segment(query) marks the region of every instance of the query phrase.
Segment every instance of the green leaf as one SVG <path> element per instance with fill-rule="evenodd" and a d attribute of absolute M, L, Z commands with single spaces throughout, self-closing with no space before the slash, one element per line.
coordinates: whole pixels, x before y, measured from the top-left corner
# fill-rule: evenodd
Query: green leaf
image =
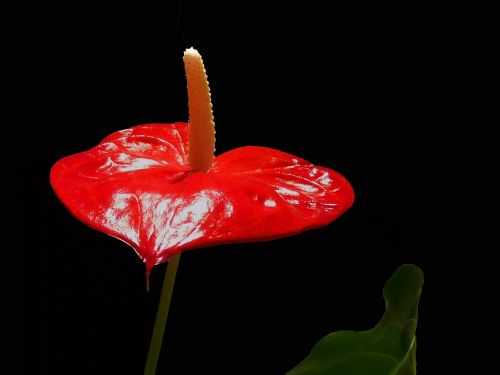
<path fill-rule="evenodd" d="M 313 348 L 310 354 L 297 366 L 286 374 L 289 375 L 416 375 L 416 341 L 415 334 L 418 316 L 418 306 L 423 280 L 423 274 L 420 268 L 414 265 L 402 265 L 387 282 L 384 288 L 383 293 L 386 303 L 386 312 L 380 321 L 372 330 L 360 332 L 350 331 L 344 331 L 334 332 L 321 339 Z"/>

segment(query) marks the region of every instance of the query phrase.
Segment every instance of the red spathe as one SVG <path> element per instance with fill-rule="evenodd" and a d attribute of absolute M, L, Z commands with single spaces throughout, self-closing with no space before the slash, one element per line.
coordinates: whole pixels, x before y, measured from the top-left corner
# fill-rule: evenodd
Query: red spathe
<path fill-rule="evenodd" d="M 354 203 L 353 188 L 345 178 L 333 170 L 316 166 L 295 156 L 270 148 L 250 146 L 235 149 L 216 157 L 213 167 L 207 173 L 190 171 L 187 158 L 188 138 L 188 125 L 184 123 L 141 125 L 111 134 L 91 150 L 63 158 L 52 167 L 50 179 L 51 184 L 58 197 L 74 216 L 89 226 L 129 243 L 146 264 L 148 271 L 155 265 L 166 261 L 177 253 L 189 249 L 227 243 L 269 240 L 293 235 L 306 230 L 323 226 L 333 221 Z"/>

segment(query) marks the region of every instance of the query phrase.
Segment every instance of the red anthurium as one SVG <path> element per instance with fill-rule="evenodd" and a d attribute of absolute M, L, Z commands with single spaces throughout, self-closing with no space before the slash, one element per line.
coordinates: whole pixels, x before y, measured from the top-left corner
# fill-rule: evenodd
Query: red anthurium
<path fill-rule="evenodd" d="M 51 184 L 58 197 L 74 216 L 89 226 L 122 240 L 132 246 L 146 264 L 148 272 L 153 266 L 166 261 L 179 251 L 227 243 L 268 240 L 293 235 L 306 230 L 323 226 L 333 221 L 353 204 L 353 190 L 345 178 L 330 169 L 319 167 L 292 155 L 270 148 L 250 146 L 235 149 L 213 158 L 213 122 L 208 86 L 203 66 L 196 66 L 197 52 L 189 49 L 185 56 L 190 108 L 190 123 L 158 124 L 141 125 L 111 134 L 95 147 L 87 151 L 61 159 L 52 167 Z M 188 61 L 190 50 L 195 61 Z"/>
<path fill-rule="evenodd" d="M 184 250 L 226 243 L 268 240 L 291 235 L 330 223 L 351 206 L 354 199 L 353 190 L 346 179 L 330 169 L 315 166 L 305 160 L 274 149 L 252 146 L 237 148 L 214 158 L 215 134 L 209 87 L 201 57 L 195 49 L 185 51 L 184 60 L 188 85 L 189 124 L 184 123 L 143 125 L 113 133 L 91 150 L 61 159 L 52 167 L 50 180 L 56 194 L 74 216 L 91 227 L 122 240 L 132 246 L 145 263 L 148 275 L 153 266 L 171 259 L 165 277 L 144 374 L 151 375 L 155 373 L 179 260 L 179 256 L 173 256 Z"/>
<path fill-rule="evenodd" d="M 52 169 L 51 182 L 58 196 L 74 216 L 91 227 L 123 240 L 134 248 L 149 268 L 168 259 L 177 252 L 188 249 L 232 242 L 267 240 L 291 235 L 328 224 L 349 208 L 353 201 L 353 191 L 347 180 L 334 171 L 313 165 L 292 155 L 269 148 L 249 146 L 235 149 L 218 156 L 209 172 L 191 171 L 187 161 L 188 123 L 142 125 L 112 134 L 91 150 L 61 159 Z"/>

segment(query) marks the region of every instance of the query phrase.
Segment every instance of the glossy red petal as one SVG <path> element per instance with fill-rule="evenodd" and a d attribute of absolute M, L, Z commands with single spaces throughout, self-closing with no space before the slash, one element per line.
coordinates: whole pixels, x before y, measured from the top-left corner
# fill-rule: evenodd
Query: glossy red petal
<path fill-rule="evenodd" d="M 176 253 L 188 249 L 226 243 L 268 240 L 290 235 L 329 224 L 351 206 L 354 199 L 353 190 L 346 179 L 332 170 L 314 165 L 292 155 L 269 148 L 249 146 L 236 149 L 218 156 L 212 169 L 207 173 L 190 171 L 187 162 L 187 123 L 143 125 L 111 134 L 93 149 L 61 159 L 51 169 L 51 183 L 56 194 L 74 216 L 91 227 L 118 238 L 131 245 L 149 268 L 167 260 Z"/>

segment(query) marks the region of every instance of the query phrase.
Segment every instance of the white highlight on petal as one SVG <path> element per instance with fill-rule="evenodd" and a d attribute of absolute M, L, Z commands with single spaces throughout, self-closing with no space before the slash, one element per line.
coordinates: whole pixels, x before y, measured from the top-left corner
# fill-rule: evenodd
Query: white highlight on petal
<path fill-rule="evenodd" d="M 131 200 L 135 201 L 133 195 L 128 193 L 115 193 L 112 198 L 112 203 L 107 209 L 104 214 L 104 225 L 113 228 L 119 228 L 118 232 L 123 234 L 130 240 L 136 243 L 138 239 L 136 230 L 133 227 L 131 220 L 131 214 L 130 210 Z"/>
<path fill-rule="evenodd" d="M 182 245 L 193 241 L 203 236 L 210 228 L 206 228 L 203 224 L 216 205 L 220 203 L 220 193 L 212 190 L 203 190 L 185 198 L 171 198 L 156 194 L 145 193 L 141 197 L 142 212 L 153 212 L 153 215 L 142 215 L 147 218 L 143 225 L 150 228 L 148 232 L 147 241 L 151 241 L 156 253 L 168 248 Z M 231 216 L 234 209 L 230 203 L 226 203 L 224 214 Z"/>
<path fill-rule="evenodd" d="M 227 218 L 231 217 L 234 211 L 234 208 L 231 202 L 227 202 L 225 208 L 225 217 Z"/>
<path fill-rule="evenodd" d="M 109 156 L 106 160 L 106 162 L 100 166 L 97 170 L 105 170 L 110 168 L 116 166 L 116 164 Z"/>
<path fill-rule="evenodd" d="M 119 153 L 116 158 L 116 161 L 121 162 L 125 162 L 130 160 L 131 159 L 130 155 L 125 154 L 123 153 Z"/>
<path fill-rule="evenodd" d="M 143 158 L 137 158 L 131 160 L 131 156 L 121 153 L 115 157 L 116 162 L 110 157 L 107 158 L 105 163 L 100 166 L 97 170 L 105 172 L 110 169 L 116 168 L 116 172 L 128 172 L 148 168 L 146 167 L 162 165 L 157 161 L 151 159 Z"/>
<path fill-rule="evenodd" d="M 113 198 L 113 208 L 118 209 L 125 209 L 128 205 L 128 203 L 131 197 L 131 194 L 125 193 L 121 194 L 115 194 L 115 196 Z"/>
<path fill-rule="evenodd" d="M 102 148 L 102 151 L 107 152 L 114 151 L 118 149 L 118 145 L 117 147 L 116 144 L 109 142 L 107 142 L 100 145 L 100 152 Z"/>
<path fill-rule="evenodd" d="M 295 191 L 289 189 L 281 186 L 279 186 L 276 188 L 276 192 L 281 195 L 288 196 L 299 196 L 299 193 Z"/>
<path fill-rule="evenodd" d="M 142 152 L 147 151 L 152 149 L 152 144 L 144 142 L 131 140 L 124 143 L 128 151 L 137 152 Z"/>
<path fill-rule="evenodd" d="M 322 176 L 318 178 L 319 183 L 320 183 L 325 186 L 330 184 L 332 181 L 332 180 L 329 176 L 328 172 L 324 172 Z"/>
<path fill-rule="evenodd" d="M 267 207 L 276 207 L 276 202 L 272 199 L 266 199 L 268 200 L 264 201 L 264 206 Z"/>
<path fill-rule="evenodd" d="M 308 193 L 314 193 L 318 192 L 318 188 L 312 185 L 299 183 L 292 183 L 294 187 L 296 187 L 301 190 Z"/>
<path fill-rule="evenodd" d="M 156 161 L 151 159 L 142 158 L 138 158 L 134 160 L 134 161 L 123 166 L 120 166 L 119 169 L 120 172 L 127 172 L 137 170 L 144 169 L 151 166 L 161 165 L 160 163 Z"/>

